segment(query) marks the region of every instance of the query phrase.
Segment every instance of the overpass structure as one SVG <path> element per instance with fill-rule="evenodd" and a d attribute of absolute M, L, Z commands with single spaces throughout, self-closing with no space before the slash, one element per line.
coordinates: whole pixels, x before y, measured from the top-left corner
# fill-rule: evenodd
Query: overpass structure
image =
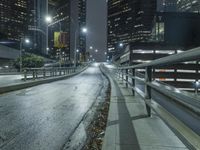
<path fill-rule="evenodd" d="M 20 53 L 20 51 L 3 45 L 0 45 L 0 65 L 3 65 L 7 63 L 12 60 L 14 60 L 19 57 Z"/>
<path fill-rule="evenodd" d="M 10 60 L 17 59 L 15 58 L 19 57 L 20 53 L 20 51 L 6 46 L 0 45 L 0 59 L 5 59 Z"/>

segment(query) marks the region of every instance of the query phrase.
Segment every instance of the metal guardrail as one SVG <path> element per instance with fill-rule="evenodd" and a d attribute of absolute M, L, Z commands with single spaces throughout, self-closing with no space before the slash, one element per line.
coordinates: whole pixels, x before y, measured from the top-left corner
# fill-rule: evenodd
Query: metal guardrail
<path fill-rule="evenodd" d="M 188 109 L 194 113 L 196 113 L 200 116 L 200 101 L 193 100 L 196 98 L 192 98 L 188 96 L 184 95 L 184 100 L 183 102 L 183 97 L 180 97 L 181 93 L 177 93 L 176 91 L 169 91 L 176 94 L 173 94 L 167 95 L 170 94 L 165 91 L 167 90 L 163 90 L 162 87 L 155 84 L 155 80 L 153 84 L 152 77 L 153 69 L 154 67 L 163 66 L 167 66 L 178 63 L 188 61 L 193 61 L 199 59 L 200 59 L 200 48 L 196 48 L 191 50 L 177 54 L 155 60 L 149 63 L 145 63 L 133 66 L 119 67 L 117 68 L 118 72 L 120 78 L 126 82 L 126 86 L 128 87 L 128 86 L 132 88 L 133 89 L 133 93 L 135 96 L 135 81 L 137 80 L 144 83 L 145 85 L 145 97 L 144 95 L 145 100 L 149 100 L 153 97 L 152 96 L 151 90 L 153 89 L 163 94 L 164 95 L 168 96 Z M 145 71 L 144 79 L 143 81 L 140 77 L 139 79 L 136 74 L 139 73 L 135 70 L 138 69 L 143 69 L 144 67 Z M 149 117 L 151 114 L 151 110 L 149 106 L 147 104 L 147 109 Z M 174 95 L 179 95 L 178 98 Z M 132 82 L 129 82 L 131 78 Z"/>
<path fill-rule="evenodd" d="M 79 71 L 85 67 L 87 66 L 85 65 L 81 66 L 75 67 L 60 67 L 44 68 L 24 68 L 23 70 L 24 76 L 23 80 L 25 81 L 31 79 L 35 80 L 41 78 L 46 78 L 60 76 L 68 75 L 74 73 L 78 72 Z"/>
<path fill-rule="evenodd" d="M 195 96 L 186 92 L 180 90 L 164 83 L 153 80 L 152 73 L 153 75 L 153 68 L 163 66 L 168 66 L 179 63 L 189 61 L 194 61 L 200 59 L 200 48 L 196 48 L 191 50 L 177 54 L 162 58 L 155 60 L 149 63 L 145 63 L 133 66 L 119 67 L 116 68 L 116 73 L 119 79 L 120 79 L 125 83 L 127 88 L 131 88 L 134 96 L 137 93 L 144 99 L 148 116 L 150 117 L 152 108 L 152 94 L 158 93 L 166 98 L 162 99 L 161 101 L 166 101 L 174 106 L 175 111 L 180 110 L 184 112 L 183 114 L 188 114 L 191 118 L 191 120 L 197 120 L 198 123 L 194 125 L 194 122 L 190 123 L 186 122 L 189 120 L 182 120 L 179 118 L 176 119 L 180 119 L 190 130 L 192 134 L 190 138 L 186 140 L 186 144 L 192 145 L 192 149 L 200 148 L 199 143 L 200 128 L 199 124 L 200 118 L 200 101 L 199 96 Z M 144 89 L 144 93 L 138 92 L 138 89 L 136 87 L 136 83 L 141 83 Z M 136 69 L 145 69 L 144 74 L 140 74 Z M 176 118 L 172 112 L 171 113 L 171 108 L 166 108 L 168 107 L 164 106 L 163 107 Z M 184 139 L 189 134 L 183 134 L 185 135 L 179 137 Z M 181 135 L 181 128 L 177 133 Z M 162 102 L 160 104 L 162 107 Z"/>

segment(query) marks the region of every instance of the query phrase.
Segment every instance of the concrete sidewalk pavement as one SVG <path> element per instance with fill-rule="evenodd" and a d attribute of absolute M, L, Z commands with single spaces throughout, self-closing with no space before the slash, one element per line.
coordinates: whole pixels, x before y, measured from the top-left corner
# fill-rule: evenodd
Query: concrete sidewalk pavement
<path fill-rule="evenodd" d="M 137 95 L 132 97 L 132 91 L 127 89 L 124 84 L 120 81 L 114 79 L 112 74 L 106 70 L 104 70 L 109 79 L 111 83 L 111 98 L 110 107 L 107 125 L 104 141 L 102 149 L 105 150 L 186 150 L 187 148 L 170 129 L 153 111 L 151 117 L 147 117 L 146 107 L 144 101 Z"/>

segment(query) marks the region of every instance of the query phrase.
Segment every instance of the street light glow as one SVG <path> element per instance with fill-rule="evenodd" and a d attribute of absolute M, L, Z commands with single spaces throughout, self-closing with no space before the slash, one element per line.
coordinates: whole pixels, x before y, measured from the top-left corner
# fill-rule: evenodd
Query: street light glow
<path fill-rule="evenodd" d="M 52 21 L 52 17 L 50 16 L 46 16 L 45 20 L 46 20 L 47 23 L 51 23 Z"/>
<path fill-rule="evenodd" d="M 95 51 L 96 52 L 98 52 L 97 48 Z"/>
<path fill-rule="evenodd" d="M 26 44 L 30 43 L 30 40 L 29 39 L 25 39 L 25 43 L 28 43 Z"/>
<path fill-rule="evenodd" d="M 79 53 L 79 50 L 77 48 L 76 52 Z"/>
<path fill-rule="evenodd" d="M 122 47 L 124 46 L 123 43 L 120 43 L 119 46 Z"/>
<path fill-rule="evenodd" d="M 82 32 L 84 33 L 88 33 L 86 32 L 88 31 L 86 27 L 84 27 L 83 29 L 82 27 Z"/>
<path fill-rule="evenodd" d="M 90 47 L 91 51 L 93 48 L 91 45 Z"/>

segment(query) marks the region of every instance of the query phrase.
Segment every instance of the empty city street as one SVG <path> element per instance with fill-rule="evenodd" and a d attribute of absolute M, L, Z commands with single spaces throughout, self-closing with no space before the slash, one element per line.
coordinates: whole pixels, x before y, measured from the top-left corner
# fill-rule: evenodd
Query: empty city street
<path fill-rule="evenodd" d="M 99 68 L 98 64 L 93 64 L 87 69 L 83 72 L 78 75 L 68 79 L 46 84 L 41 85 L 30 88 L 9 93 L 1 95 L 0 96 L 0 150 L 21 150 L 19 149 L 28 150 L 58 150 L 62 149 L 72 134 L 87 112 L 91 107 L 98 97 L 99 100 L 101 96 L 100 94 L 102 90 L 106 86 L 107 83 L 105 78 L 102 74 Z"/>

